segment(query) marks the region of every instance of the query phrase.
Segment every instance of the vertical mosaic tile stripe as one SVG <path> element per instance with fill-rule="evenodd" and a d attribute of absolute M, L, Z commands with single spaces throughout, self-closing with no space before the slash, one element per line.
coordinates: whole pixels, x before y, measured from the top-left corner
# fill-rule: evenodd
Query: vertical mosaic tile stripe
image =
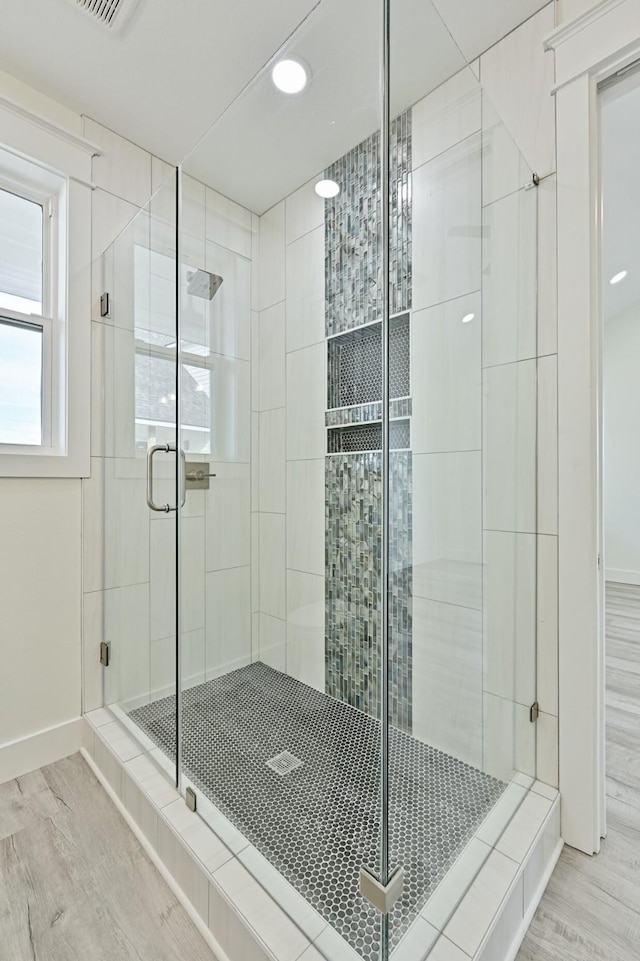
<path fill-rule="evenodd" d="M 326 620 L 325 674 L 326 693 L 375 717 L 380 717 L 381 619 L 381 550 L 382 468 L 380 423 L 328 430 L 329 455 L 326 460 L 325 594 Z M 325 204 L 325 330 L 328 341 L 328 402 L 330 408 L 361 407 L 355 415 L 333 415 L 335 425 L 361 422 L 381 404 L 381 296 L 382 247 L 380 139 L 378 131 L 327 169 L 326 176 L 340 183 L 340 194 Z M 390 455 L 390 505 L 389 700 L 391 724 L 410 733 L 412 725 L 412 451 L 393 449 Z M 390 263 L 390 314 L 403 314 L 390 324 L 390 396 L 405 399 L 405 409 L 410 416 L 410 374 L 411 244 L 411 112 L 404 113 L 391 124 Z M 410 421 L 395 422 L 392 447 L 410 447 Z"/>

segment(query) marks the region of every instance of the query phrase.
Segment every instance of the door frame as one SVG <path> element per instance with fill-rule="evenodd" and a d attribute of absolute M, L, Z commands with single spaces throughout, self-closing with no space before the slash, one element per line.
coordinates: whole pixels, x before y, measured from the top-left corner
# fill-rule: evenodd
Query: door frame
<path fill-rule="evenodd" d="M 640 57 L 640 0 L 605 0 L 557 29 L 545 40 L 545 49 L 554 51 L 556 67 L 557 177 L 558 331 L 559 620 L 559 763 L 563 839 L 569 844 L 589 854 L 598 853 L 605 832 L 604 593 L 602 485 L 602 395 L 601 224 L 598 85 Z"/>

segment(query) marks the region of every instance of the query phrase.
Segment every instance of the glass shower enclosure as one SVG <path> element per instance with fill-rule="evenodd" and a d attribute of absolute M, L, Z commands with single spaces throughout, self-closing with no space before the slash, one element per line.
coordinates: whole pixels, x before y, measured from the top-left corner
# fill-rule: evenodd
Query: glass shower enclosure
<path fill-rule="evenodd" d="M 158 164 L 153 197 L 101 258 L 105 336 L 105 637 L 112 653 L 104 675 L 104 701 L 180 791 L 196 793 L 198 815 L 243 854 L 243 864 L 274 893 L 283 884 L 306 903 L 328 933 L 315 943 L 329 959 L 346 950 L 380 960 L 418 940 L 425 958 L 484 861 L 473 839 L 489 817 L 496 839 L 535 777 L 536 624 L 537 198 L 534 180 L 435 7 L 428 3 L 321 0 L 177 169 Z M 294 93 L 277 87 L 278 68 L 295 87 Z"/>

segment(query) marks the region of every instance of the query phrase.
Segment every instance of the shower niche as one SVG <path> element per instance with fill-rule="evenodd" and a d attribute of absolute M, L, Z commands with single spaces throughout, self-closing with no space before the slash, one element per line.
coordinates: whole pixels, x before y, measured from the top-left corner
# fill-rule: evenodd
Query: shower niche
<path fill-rule="evenodd" d="M 326 421 L 327 429 L 327 453 L 381 450 L 382 444 L 382 323 L 377 321 L 328 338 L 327 359 L 328 387 Z M 410 312 L 405 312 L 390 319 L 389 332 L 389 354 L 390 442 L 392 449 L 410 449 L 411 386 L 410 381 Z"/>

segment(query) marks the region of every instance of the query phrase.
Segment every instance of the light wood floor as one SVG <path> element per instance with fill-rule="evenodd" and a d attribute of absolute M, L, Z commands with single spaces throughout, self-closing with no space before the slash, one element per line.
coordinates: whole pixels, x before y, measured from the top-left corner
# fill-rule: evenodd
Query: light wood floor
<path fill-rule="evenodd" d="M 592 858 L 565 847 L 516 961 L 637 961 L 640 957 L 640 587 L 609 583 L 606 592 L 607 663 L 606 668 L 607 806 L 608 832 L 598 856 Z"/>
<path fill-rule="evenodd" d="M 215 960 L 179 902 L 162 879 L 80 755 L 75 756 L 0 786 L 0 960 L 5 961 L 206 961 Z"/>

